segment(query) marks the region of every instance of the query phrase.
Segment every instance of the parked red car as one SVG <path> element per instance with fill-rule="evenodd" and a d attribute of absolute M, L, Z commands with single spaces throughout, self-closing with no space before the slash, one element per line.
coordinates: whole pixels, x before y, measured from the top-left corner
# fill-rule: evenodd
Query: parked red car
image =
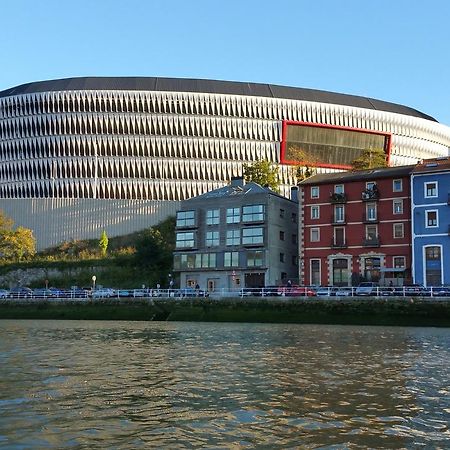
<path fill-rule="evenodd" d="M 309 297 L 316 296 L 316 292 L 310 288 L 302 286 L 293 285 L 291 286 L 284 286 L 279 288 L 278 291 L 278 295 L 283 296 L 291 296 L 295 297 L 300 296 L 305 296 Z"/>

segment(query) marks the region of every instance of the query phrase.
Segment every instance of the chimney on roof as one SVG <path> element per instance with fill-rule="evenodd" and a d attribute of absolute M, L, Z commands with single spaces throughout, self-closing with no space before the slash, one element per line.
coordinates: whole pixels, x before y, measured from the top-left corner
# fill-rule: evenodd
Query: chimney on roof
<path fill-rule="evenodd" d="M 230 185 L 233 187 L 238 187 L 243 188 L 245 184 L 245 181 L 243 177 L 241 176 L 239 177 L 233 177 L 232 176 Z"/>
<path fill-rule="evenodd" d="M 297 204 L 299 200 L 298 197 L 298 186 L 292 186 L 290 190 L 290 196 L 291 200 L 297 202 Z"/>

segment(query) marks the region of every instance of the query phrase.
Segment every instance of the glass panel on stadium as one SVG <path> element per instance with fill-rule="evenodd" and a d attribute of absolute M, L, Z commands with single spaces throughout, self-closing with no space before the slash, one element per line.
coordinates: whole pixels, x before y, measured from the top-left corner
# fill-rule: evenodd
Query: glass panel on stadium
<path fill-rule="evenodd" d="M 372 149 L 382 149 L 387 153 L 389 146 L 389 135 L 359 130 L 353 130 L 344 128 L 308 125 L 287 123 L 283 138 L 285 142 L 285 150 L 282 156 L 282 163 L 303 165 L 315 167 L 329 167 L 346 169 L 351 167 L 352 161 L 359 157 L 365 150 Z"/>

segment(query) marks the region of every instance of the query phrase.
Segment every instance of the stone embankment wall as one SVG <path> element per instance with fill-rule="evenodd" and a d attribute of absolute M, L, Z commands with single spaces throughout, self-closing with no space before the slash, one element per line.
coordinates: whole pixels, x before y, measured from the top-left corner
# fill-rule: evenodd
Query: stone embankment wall
<path fill-rule="evenodd" d="M 9 288 L 17 286 L 27 286 L 31 284 L 36 281 L 44 280 L 50 278 L 58 278 L 62 276 L 62 271 L 57 269 L 35 268 L 28 269 L 18 269 L 9 271 L 6 275 L 0 275 L 0 286 L 10 287 Z"/>
<path fill-rule="evenodd" d="M 450 299 L 416 298 L 370 298 L 360 298 L 337 299 L 295 298 L 201 298 L 180 299 L 174 298 L 118 299 L 78 299 L 26 300 L 4 299 L 0 301 L 0 319 L 54 319 L 105 320 L 157 320 L 180 321 L 237 322 L 298 323 L 376 325 L 441 326 L 450 327 Z"/>
<path fill-rule="evenodd" d="M 10 288 L 18 286 L 30 286 L 37 282 L 42 283 L 42 287 L 44 287 L 44 280 L 53 280 L 66 277 L 77 277 L 84 271 L 88 270 L 92 273 L 99 273 L 103 271 L 104 267 L 79 267 L 57 268 L 52 268 L 34 267 L 36 268 L 19 269 L 11 270 L 7 273 L 3 275 L 0 275 L 0 287 Z"/>

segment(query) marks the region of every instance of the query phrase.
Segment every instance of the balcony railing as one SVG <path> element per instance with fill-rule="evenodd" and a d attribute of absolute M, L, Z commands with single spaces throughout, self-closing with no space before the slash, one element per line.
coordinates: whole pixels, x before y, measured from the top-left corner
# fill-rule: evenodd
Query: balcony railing
<path fill-rule="evenodd" d="M 346 223 L 346 218 L 345 216 L 341 217 L 337 217 L 334 215 L 332 215 L 330 221 L 331 224 L 336 225 L 345 225 Z"/>
<path fill-rule="evenodd" d="M 375 186 L 371 189 L 367 189 L 362 192 L 361 196 L 363 201 L 375 201 L 379 199 L 380 198 L 380 194 L 377 187 Z"/>
<path fill-rule="evenodd" d="M 366 247 L 379 247 L 380 245 L 380 241 L 379 237 L 373 237 L 371 238 L 367 238 L 363 239 L 363 246 Z"/>
<path fill-rule="evenodd" d="M 364 214 L 363 217 L 362 221 L 365 223 L 375 223 L 379 222 L 378 216 L 376 216 Z"/>
<path fill-rule="evenodd" d="M 330 201 L 332 204 L 345 203 L 347 202 L 347 197 L 345 193 L 334 193 L 330 195 Z"/>
<path fill-rule="evenodd" d="M 331 245 L 332 248 L 345 248 L 349 246 L 345 240 L 332 240 Z"/>

